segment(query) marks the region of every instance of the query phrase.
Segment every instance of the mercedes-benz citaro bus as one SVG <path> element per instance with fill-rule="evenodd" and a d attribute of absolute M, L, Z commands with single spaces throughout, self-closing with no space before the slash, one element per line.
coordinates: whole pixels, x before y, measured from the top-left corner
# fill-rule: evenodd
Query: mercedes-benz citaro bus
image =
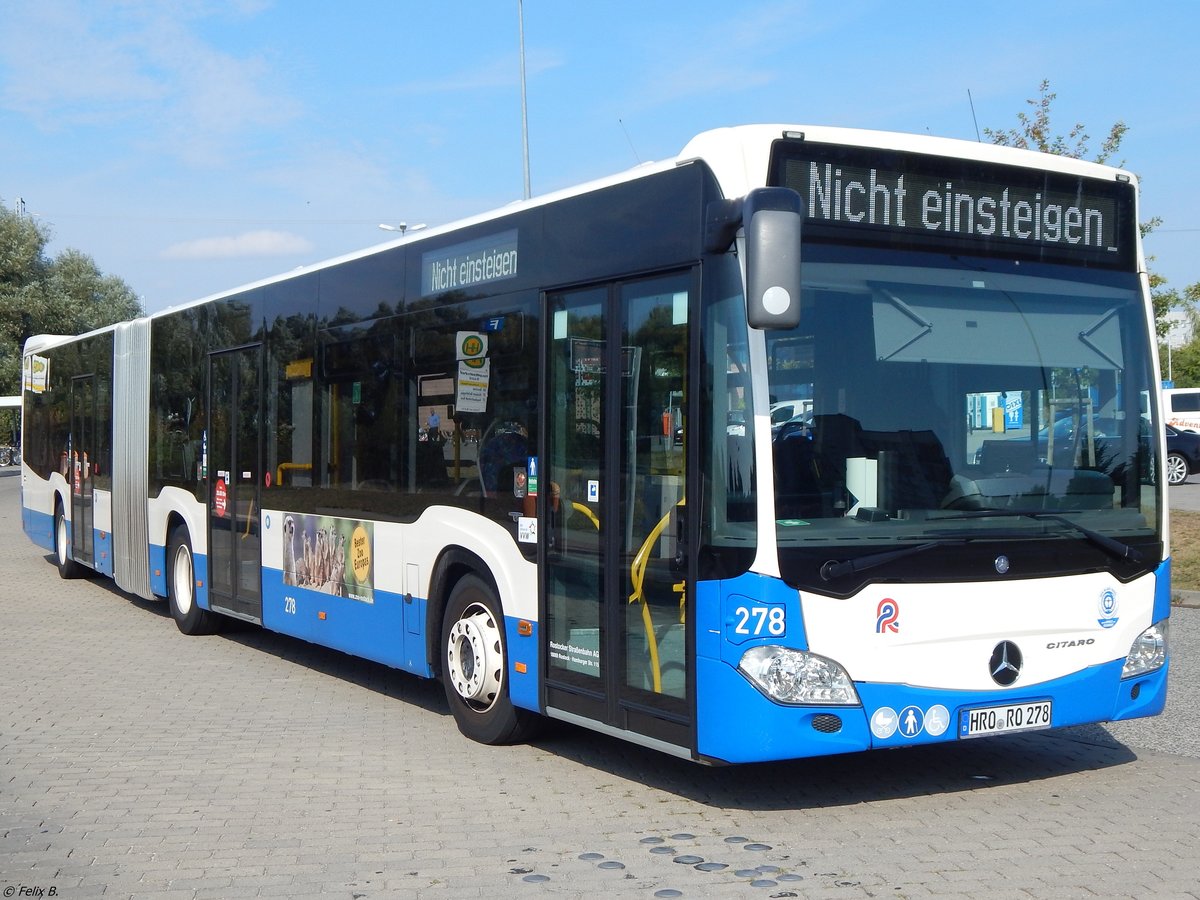
<path fill-rule="evenodd" d="M 181 631 L 206 634 L 232 617 L 441 682 L 462 733 L 487 744 L 526 740 L 547 716 L 702 762 L 750 762 L 943 742 L 1157 714 L 1165 704 L 1170 572 L 1155 339 L 1132 174 L 1093 163 L 978 143 L 824 127 L 751 125 L 702 133 L 674 157 L 80 336 L 32 338 L 24 356 L 23 518 L 29 538 L 53 553 L 63 577 L 99 571 L 136 596 L 166 599 Z M 771 428 L 771 404 L 800 397 L 811 407 L 800 427 Z"/>

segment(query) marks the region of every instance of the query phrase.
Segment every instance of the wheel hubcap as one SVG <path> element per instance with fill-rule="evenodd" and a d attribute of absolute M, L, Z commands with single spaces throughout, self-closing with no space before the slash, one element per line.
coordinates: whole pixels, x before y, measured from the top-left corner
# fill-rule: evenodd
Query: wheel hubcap
<path fill-rule="evenodd" d="M 481 604 L 471 604 L 450 630 L 447 646 L 447 670 L 454 689 L 463 700 L 480 711 L 490 708 L 499 694 L 503 668 L 500 632 L 492 615 Z"/>
<path fill-rule="evenodd" d="M 65 523 L 65 518 L 60 517 L 57 530 L 57 553 L 60 564 L 64 565 L 68 562 L 67 541 L 67 531 Z"/>
<path fill-rule="evenodd" d="M 173 570 L 174 592 L 177 606 L 181 612 L 186 613 L 190 610 L 192 603 L 192 570 L 190 556 L 186 547 L 180 547 L 176 553 Z"/>

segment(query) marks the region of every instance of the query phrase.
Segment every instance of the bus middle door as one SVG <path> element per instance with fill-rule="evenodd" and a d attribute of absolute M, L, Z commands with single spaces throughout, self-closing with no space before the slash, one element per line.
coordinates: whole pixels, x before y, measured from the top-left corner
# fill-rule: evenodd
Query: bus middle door
<path fill-rule="evenodd" d="M 209 474 L 209 561 L 211 605 L 214 609 L 246 620 L 262 623 L 260 496 L 263 473 L 261 455 L 262 346 L 255 345 L 211 354 L 209 358 L 209 430 L 208 434 Z"/>

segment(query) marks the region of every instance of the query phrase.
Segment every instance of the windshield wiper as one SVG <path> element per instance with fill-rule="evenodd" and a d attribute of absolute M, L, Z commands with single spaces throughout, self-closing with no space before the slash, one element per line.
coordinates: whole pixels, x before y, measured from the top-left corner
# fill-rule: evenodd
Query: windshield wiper
<path fill-rule="evenodd" d="M 940 520 L 952 520 L 982 518 L 1021 517 L 1055 522 L 1068 527 L 1096 546 L 1118 559 L 1144 566 L 1144 557 L 1138 550 L 1120 541 L 1085 527 L 1061 515 L 1038 511 L 1002 510 L 979 510 L 957 513 Z M 985 540 L 999 536 L 982 533 L 954 540 L 936 540 L 888 551 L 879 552 L 841 561 L 829 560 L 821 566 L 820 575 L 827 582 L 885 564 L 938 547 L 963 546 L 974 540 Z"/>
<path fill-rule="evenodd" d="M 849 575 L 938 547 L 966 545 L 967 540 L 963 539 L 937 540 L 888 551 L 874 553 L 842 561 L 829 560 L 820 567 L 820 575 L 824 580 L 829 581 Z"/>
<path fill-rule="evenodd" d="M 1066 526 L 1075 531 L 1091 543 L 1115 558 L 1137 564 L 1144 564 L 1144 556 L 1133 547 L 1115 539 L 1086 527 L 1060 514 L 1031 510 L 977 510 L 961 512 L 944 518 L 951 519 L 996 518 L 1003 517 L 1020 517 L 1053 522 Z"/>

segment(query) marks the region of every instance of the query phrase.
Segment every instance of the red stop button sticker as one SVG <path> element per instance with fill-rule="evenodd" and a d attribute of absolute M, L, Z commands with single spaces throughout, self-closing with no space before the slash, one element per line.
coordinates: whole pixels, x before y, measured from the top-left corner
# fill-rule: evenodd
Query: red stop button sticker
<path fill-rule="evenodd" d="M 226 516 L 227 506 L 227 492 L 226 483 L 223 478 L 219 478 L 216 482 L 214 492 L 214 506 L 216 515 L 222 517 Z"/>

